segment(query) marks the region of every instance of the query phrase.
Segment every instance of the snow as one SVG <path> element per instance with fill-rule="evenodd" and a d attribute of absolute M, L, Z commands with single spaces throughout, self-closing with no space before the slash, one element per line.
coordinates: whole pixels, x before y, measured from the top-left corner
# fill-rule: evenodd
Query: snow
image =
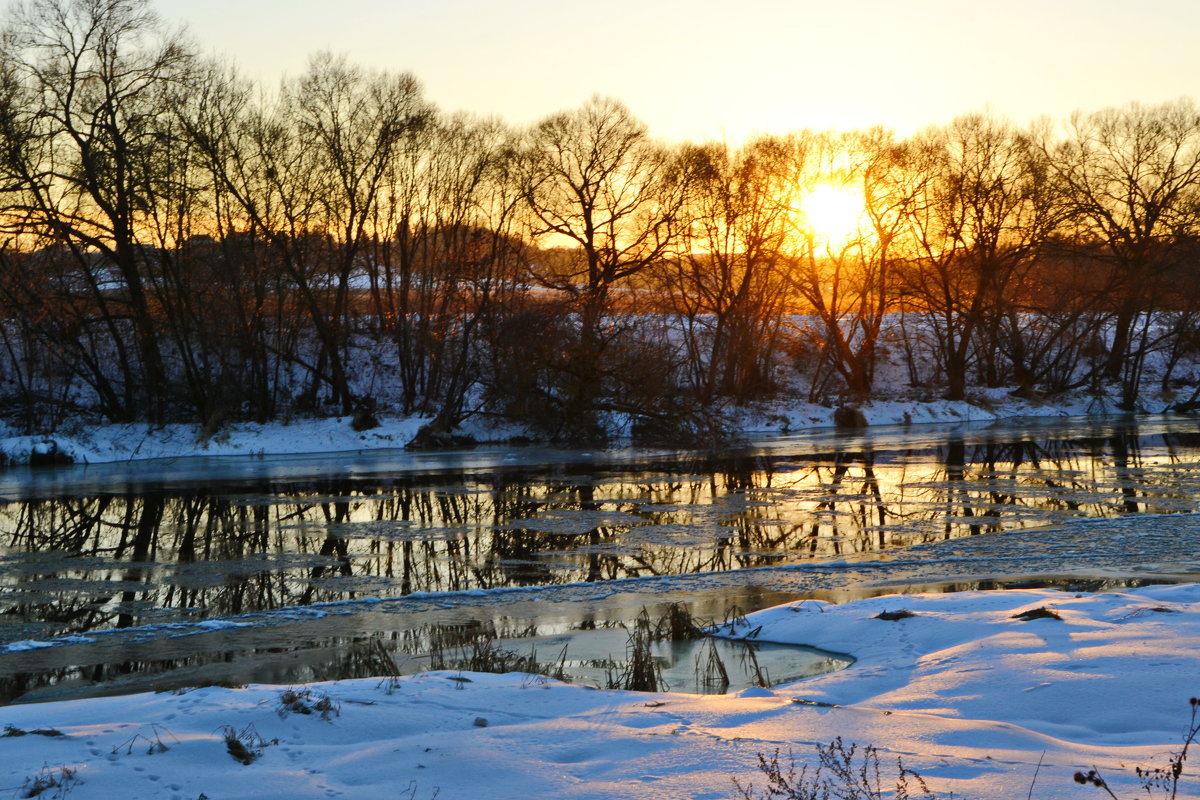
<path fill-rule="evenodd" d="M 0 736 L 0 798 L 24 796 L 37 779 L 66 781 L 40 796 L 83 798 L 436 798 L 724 798 L 738 796 L 733 779 L 763 787 L 757 756 L 792 751 L 799 762 L 812 761 L 815 747 L 836 737 L 881 748 L 887 765 L 898 754 L 937 791 L 961 798 L 1070 798 L 1101 794 L 1072 780 L 1075 771 L 1099 768 L 1122 798 L 1140 793 L 1135 766 L 1162 766 L 1188 730 L 1189 696 L 1200 693 L 1200 586 L 1188 584 L 1091 595 L 1038 590 L 883 596 L 838 605 L 812 600 L 760 611 L 724 635 L 822 648 L 857 658 L 849 669 L 768 689 L 747 689 L 730 696 L 628 693 L 564 684 L 535 676 L 428 673 L 413 677 L 287 686 L 206 687 L 173 694 L 142 694 L 13 706 L 0 709 L 0 725 L 28 735 Z M 381 415 L 379 428 L 355 432 L 348 417 L 230 425 L 206 439 L 195 425 L 79 425 L 44 436 L 22 436 L 0 428 L 0 451 L 17 463 L 56 452 L 88 464 L 188 457 L 344 453 L 402 448 L 427 419 Z M 975 393 L 970 402 L 880 400 L 861 407 L 870 426 L 985 422 L 1004 418 L 1085 415 L 1098 408 L 1086 395 L 1044 406 L 997 391 Z M 1139 552 L 1168 553 L 1190 571 L 1196 516 L 1099 522 L 1121 538 L 1118 554 L 1088 550 L 1092 567 Z M 1070 568 L 1044 531 L 963 540 L 939 558 L 963 557 L 987 566 L 1005 559 Z M 731 420 L 743 432 L 789 433 L 833 427 L 833 409 L 791 400 L 740 410 Z M 246 616 L 163 627 L 172 637 L 272 623 L 271 618 Z M 893 581 L 921 578 L 935 554 L 919 547 L 887 565 Z M 830 570 L 870 571 L 871 565 L 828 562 L 778 575 L 813 589 Z M 228 754 L 227 732 L 259 755 L 247 766 Z M 30 651 L 62 644 L 64 639 L 9 642 L 3 652 Z M 276 616 L 340 614 L 351 606 L 284 610 Z M 722 581 L 718 575 L 661 580 L 681 588 Z M 1152 535 L 1178 543 L 1179 553 L 1134 542 Z M 530 591 L 471 592 L 502 604 Z M 1050 607 L 1060 618 L 1021 620 L 1020 613 Z M 620 585 L 586 587 L 591 599 L 621 590 Z M 893 621 L 876 618 L 882 612 L 904 609 L 913 616 Z M 584 597 L 582 586 L 539 590 Z M 1089 536 L 1085 525 L 1067 525 L 1061 531 Z M 288 692 L 311 714 L 281 702 Z M 1200 796 L 1195 781 L 1180 796 Z M 467 430 L 483 440 L 496 432 Z M 386 602 L 360 598 L 354 606 Z"/>
<path fill-rule="evenodd" d="M 360 432 L 354 430 L 349 417 L 299 419 L 265 424 L 247 423 L 230 424 L 210 438 L 202 438 L 200 426 L 189 424 L 151 425 L 143 423 L 104 425 L 75 425 L 66 430 L 43 436 L 7 436 L 0 439 L 0 450 L 12 463 L 27 463 L 31 453 L 59 452 L 70 456 L 74 463 L 86 464 L 200 456 L 276 455 L 345 452 L 402 447 L 411 440 L 426 418 L 393 416 L 381 419 L 379 427 Z"/>
<path fill-rule="evenodd" d="M 22 782 L 72 769 L 70 797 L 208 798 L 596 798 L 723 798 L 737 796 L 733 779 L 763 787 L 757 755 L 793 751 L 798 761 L 812 761 L 814 746 L 840 738 L 881 748 L 885 770 L 897 754 L 938 792 L 961 798 L 1058 798 L 1098 796 L 1101 790 L 1075 785 L 1072 774 L 1097 767 L 1122 798 L 1138 793 L 1134 766 L 1161 766 L 1182 741 L 1200 674 L 1200 586 L 1190 584 L 1097 594 L 1031 590 L 883 596 L 836 605 L 810 600 L 760 611 L 724 634 L 851 653 L 858 661 L 846 670 L 776 687 L 718 696 L 603 691 L 521 674 L 429 673 L 402 679 L 367 679 L 291 687 L 200 688 L 173 694 L 147 694 L 6 707 L 0 713 L 0 723 L 30 734 L 1 739 L 0 796 L 17 796 Z M 246 766 L 227 753 L 225 733 L 237 734 L 257 757 Z M 1021 613 L 1046 608 L 1061 618 L 1022 619 Z M 899 620 L 877 619 L 879 612 L 904 610 L 913 615 Z M 1179 796 L 1196 796 L 1194 781 Z"/>
<path fill-rule="evenodd" d="M 4 645 L 4 652 L 22 652 L 53 647 L 55 643 L 51 642 L 32 640 L 21 640 Z"/>
<path fill-rule="evenodd" d="M 0 422 L 0 452 L 13 464 L 29 463 L 31 454 L 63 454 L 79 465 L 202 456 L 252 456 L 373 451 L 403 448 L 430 418 L 380 413 L 378 427 L 363 431 L 354 431 L 351 417 L 299 418 L 268 423 L 232 423 L 207 438 L 196 424 L 69 424 L 52 433 L 20 436 Z M 1003 419 L 1085 416 L 1105 410 L 1087 395 L 1058 398 L 1054 403 L 1039 403 L 1011 396 L 1005 389 L 974 391 L 971 401 L 919 400 L 875 400 L 860 407 L 869 426 L 990 422 Z M 746 436 L 784 434 L 834 428 L 834 409 L 793 398 L 758 404 L 730 412 L 727 420 L 735 432 Z M 522 429 L 468 420 L 458 431 L 482 442 L 499 441 L 529 433 Z M 614 421 L 607 432 L 619 442 L 629 426 Z"/>
<path fill-rule="evenodd" d="M 1005 419 L 1018 419 L 1093 416 L 1110 409 L 1113 405 L 1097 406 L 1094 396 L 1079 394 L 1061 396 L 1051 403 L 1028 400 L 1014 396 L 1006 389 L 974 389 L 969 401 L 953 401 L 936 399 L 876 399 L 858 406 L 870 426 L 990 422 Z M 761 404 L 753 410 L 745 409 L 734 416 L 736 427 L 745 432 L 788 433 L 834 427 L 833 409 L 822 405 L 792 400 Z M 893 388 L 887 393 L 894 395 L 900 393 Z"/>

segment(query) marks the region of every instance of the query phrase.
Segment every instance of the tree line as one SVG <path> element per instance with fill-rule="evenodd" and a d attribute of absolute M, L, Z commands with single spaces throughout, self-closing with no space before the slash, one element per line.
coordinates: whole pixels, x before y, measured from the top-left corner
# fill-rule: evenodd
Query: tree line
<path fill-rule="evenodd" d="M 1082 388 L 1114 393 L 1121 408 L 1139 407 L 1151 359 L 1165 390 L 1200 345 L 1195 271 L 1200 213 L 1200 112 L 1190 100 L 1082 113 L 1021 128 L 994 115 L 972 114 L 901 139 L 886 129 L 761 136 L 742 144 L 661 142 L 619 101 L 598 97 L 527 127 L 437 109 L 411 74 L 371 71 L 330 53 L 313 56 L 304 73 L 271 90 L 200 54 L 180 32 L 166 28 L 145 0 L 26 0 L 11 8 L 0 44 L 0 375 L 6 417 L 37 430 L 82 413 L 114 421 L 198 421 L 211 431 L 232 420 L 267 420 L 302 412 L 354 414 L 367 425 L 379 405 L 435 418 L 431 430 L 448 431 L 473 413 L 519 420 L 557 438 L 596 438 L 614 413 L 648 436 L 704 432 L 726 407 L 801 389 L 813 401 L 869 400 L 883 363 L 904 369 L 907 384 L 931 396 L 962 399 L 973 384 L 1046 395 Z M 816 188 L 834 186 L 862 202 L 855 228 L 834 238 L 814 227 Z"/>

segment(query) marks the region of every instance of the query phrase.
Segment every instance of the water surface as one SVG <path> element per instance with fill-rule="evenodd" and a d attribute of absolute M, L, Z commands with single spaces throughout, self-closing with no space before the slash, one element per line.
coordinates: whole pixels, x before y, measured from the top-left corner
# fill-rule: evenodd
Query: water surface
<path fill-rule="evenodd" d="M 699 617 L 714 619 L 801 597 L 849 598 L 888 590 L 1005 584 L 1032 578 L 1058 585 L 1117 586 L 1135 582 L 1194 579 L 1200 458 L 1200 426 L 1191 418 L 1146 417 L 1131 419 L 884 428 L 777 438 L 711 453 L 634 450 L 602 451 L 502 448 L 431 454 L 399 451 L 271 458 L 209 458 L 0 472 L 0 644 L 0 700 L 29 699 L 67 694 L 210 681 L 295 681 L 344 676 L 371 666 L 360 644 L 372 640 L 394 655 L 420 654 L 434 631 L 457 625 L 491 625 L 546 636 L 584 627 L 618 627 L 643 607 L 685 601 Z M 12 642 L 53 644 L 15 652 Z"/>

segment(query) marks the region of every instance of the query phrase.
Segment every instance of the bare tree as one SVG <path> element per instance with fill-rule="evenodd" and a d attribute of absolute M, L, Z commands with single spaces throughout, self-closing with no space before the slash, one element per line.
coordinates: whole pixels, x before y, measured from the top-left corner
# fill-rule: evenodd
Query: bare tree
<path fill-rule="evenodd" d="M 385 213 L 395 221 L 396 239 L 380 247 L 376 275 L 388 308 L 396 308 L 392 333 L 396 340 L 406 404 L 437 415 L 428 432 L 445 433 L 469 413 L 465 406 L 469 392 L 490 381 L 484 368 L 488 357 L 479 351 L 481 328 L 493 326 L 503 304 L 513 300 L 517 280 L 525 266 L 523 242 L 515 235 L 516 210 L 524 200 L 510 173 L 514 161 L 512 133 L 496 120 L 479 120 L 459 115 L 439 118 L 430 125 L 426 144 L 412 169 L 410 189 Z"/>
<path fill-rule="evenodd" d="M 736 151 L 715 143 L 689 149 L 683 156 L 689 160 L 692 182 L 686 207 L 688 241 L 677 259 L 671 259 L 662 272 L 665 294 L 684 326 L 693 383 L 703 403 L 722 396 L 745 401 L 769 390 L 787 293 L 786 268 L 791 265 L 785 247 L 791 230 L 788 205 L 780 200 L 795 190 L 789 184 L 792 150 L 798 146 L 796 139 L 761 138 Z"/>
<path fill-rule="evenodd" d="M 1113 319 L 1112 337 L 1105 366 L 1107 378 L 1122 380 L 1124 405 L 1131 409 L 1136 403 L 1141 369 L 1151 335 L 1147 314 L 1153 310 L 1176 247 L 1196 234 L 1200 199 L 1200 110 L 1188 99 L 1156 106 L 1135 105 L 1072 116 L 1065 138 L 1058 142 L 1046 130 L 1039 141 L 1066 193 L 1074 241 L 1091 251 L 1108 272 L 1099 295 L 1108 299 Z"/>
<path fill-rule="evenodd" d="M 843 241 L 822 240 L 805 222 L 802 196 L 797 221 L 797 262 L 793 277 L 796 291 L 809 305 L 819 321 L 825 358 L 842 378 L 850 398 L 863 401 L 872 391 L 880 335 L 888 313 L 894 308 L 897 299 L 895 287 L 897 269 L 903 254 L 901 249 L 911 210 L 919 195 L 923 177 L 911 170 L 912 149 L 881 128 L 866 133 L 825 139 L 822 153 L 801 169 L 795 185 L 809 188 L 820 183 L 833 184 L 862 195 L 863 210 L 857 228 Z"/>
<path fill-rule="evenodd" d="M 361 259 L 370 240 L 391 232 L 375 230 L 376 210 L 389 193 L 403 189 L 388 182 L 395 177 L 394 163 L 407 150 L 416 149 L 433 112 L 422 98 L 419 84 L 411 74 L 371 74 L 348 63 L 345 59 L 325 53 L 311 59 L 307 73 L 298 81 L 285 87 L 283 102 L 292 114 L 297 135 L 313 149 L 305 185 L 315 191 L 313 198 L 319 228 L 331 245 L 327 266 L 315 272 L 299 268 L 295 275 L 305 296 L 311 298 L 310 310 L 322 344 L 317 371 L 322 374 L 327 363 L 333 402 L 350 412 L 355 399 L 346 374 L 345 351 L 349 320 L 352 276 L 366 273 Z M 312 277 L 327 277 L 331 283 L 332 307 L 321 310 Z"/>
<path fill-rule="evenodd" d="M 163 128 L 162 119 L 169 116 L 174 87 L 187 80 L 194 59 L 178 32 L 166 31 L 145 0 L 29 0 L 14 7 L 4 39 L 2 58 L 9 83 L 20 87 L 18 102 L 9 107 L 3 165 L 7 181 L 20 186 L 22 199 L 9 207 L 9 220 L 23 232 L 65 245 L 79 264 L 80 274 L 99 308 L 122 373 L 122 404 L 114 413 L 128 417 L 144 414 L 153 419 L 163 418 L 167 384 L 160 339 L 148 291 L 141 229 L 163 192 L 161 165 L 173 144 L 171 133 Z M 125 348 L 120 316 L 128 316 L 136 343 L 137 367 Z M 120 282 L 120 298 L 108 297 L 112 280 Z M 115 310 L 114 302 L 127 306 L 126 315 Z"/>
<path fill-rule="evenodd" d="M 210 387 L 197 393 L 201 419 L 212 429 L 237 408 L 261 422 L 273 417 L 279 409 L 283 364 L 297 360 L 294 347 L 300 320 L 293 303 L 287 301 L 291 289 L 273 256 L 271 242 L 255 221 L 272 215 L 257 203 L 265 195 L 255 174 L 252 133 L 259 128 L 259 111 L 254 102 L 256 87 L 225 65 L 205 64 L 192 92 L 176 109 L 178 123 L 184 128 L 198 168 L 204 171 L 199 212 L 204 218 L 203 234 L 185 242 L 176 257 L 181 280 L 192 284 L 189 304 L 195 314 L 195 325 L 205 330 L 202 358 L 207 365 Z"/>
<path fill-rule="evenodd" d="M 306 396 L 313 401 L 320 386 L 328 387 L 330 401 L 348 414 L 357 404 L 347 367 L 347 347 L 355 305 L 354 278 L 369 274 L 372 244 L 394 235 L 394 230 L 379 230 L 380 210 L 407 188 L 398 179 L 397 163 L 415 147 L 433 112 L 420 97 L 419 86 L 410 75 L 370 74 L 330 55 L 317 55 L 303 77 L 285 86 L 277 99 L 243 107 L 235 120 L 216 106 L 197 128 L 226 204 L 233 204 L 249 235 L 266 241 L 310 322 L 318 350 L 311 358 L 290 347 L 285 354 L 301 362 L 313 378 Z"/>
<path fill-rule="evenodd" d="M 678 234 L 677 220 L 684 199 L 685 177 L 676 159 L 649 138 L 645 127 L 620 102 L 594 97 L 580 109 L 549 116 L 527 133 L 519 182 L 528 207 L 531 236 L 544 247 L 561 248 L 558 259 L 544 261 L 537 277 L 547 286 L 569 298 L 571 310 L 578 315 L 578 338 L 560 369 L 566 380 L 561 401 L 562 420 L 586 435 L 596 435 L 592 425 L 603 383 L 603 359 L 616 331 L 608 326 L 614 289 L 666 257 Z"/>
<path fill-rule="evenodd" d="M 1027 387 L 1032 375 L 1021 354 L 1021 327 L 1012 292 L 1033 264 L 1033 258 L 1059 221 L 1057 199 L 1048 182 L 1046 163 L 1008 122 L 981 115 L 961 117 L 945 127 L 925 131 L 917 145 L 922 157 L 921 169 L 928 175 L 922 202 L 912 216 L 919 251 L 906 273 L 906 291 L 916 308 L 927 316 L 938 361 L 946 382 L 948 399 L 962 400 L 971 368 L 979 365 L 981 375 L 993 385 L 1002 380 L 996 358 L 1004 341 L 1012 344 L 1013 374 Z M 1005 325 L 1010 325 L 1007 337 L 1001 336 Z"/>

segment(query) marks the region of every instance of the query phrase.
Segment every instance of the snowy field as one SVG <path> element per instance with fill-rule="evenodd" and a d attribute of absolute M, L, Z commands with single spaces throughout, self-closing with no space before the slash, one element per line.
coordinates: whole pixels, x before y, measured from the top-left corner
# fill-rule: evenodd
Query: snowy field
<path fill-rule="evenodd" d="M 844 671 L 732 697 L 604 691 L 518 674 L 433 673 L 389 681 L 369 679 L 296 687 L 201 688 L 178 693 L 136 695 L 4 708 L 0 797 L 22 797 L 41 780 L 43 797 L 215 799 L 254 798 L 709 798 L 738 797 L 735 779 L 766 797 L 757 755 L 793 751 L 798 762 L 812 762 L 816 746 L 837 738 L 878 747 L 887 783 L 897 756 L 923 776 L 935 794 L 960 798 L 1056 798 L 1105 796 L 1100 788 L 1076 785 L 1073 774 L 1097 768 L 1120 798 L 1144 796 L 1133 768 L 1165 765 L 1169 753 L 1180 748 L 1190 722 L 1189 696 L 1200 693 L 1200 585 L 1182 585 L 1091 595 L 1035 590 L 879 597 L 835 606 L 812 600 L 765 610 L 725 633 L 767 641 L 801 643 L 852 654 L 858 662 Z M 1196 797 L 1200 784 L 1192 780 L 1177 796 Z M 913 615 L 890 621 L 876 615 L 901 610 Z M 1050 609 L 1055 616 L 1022 613 Z"/>

